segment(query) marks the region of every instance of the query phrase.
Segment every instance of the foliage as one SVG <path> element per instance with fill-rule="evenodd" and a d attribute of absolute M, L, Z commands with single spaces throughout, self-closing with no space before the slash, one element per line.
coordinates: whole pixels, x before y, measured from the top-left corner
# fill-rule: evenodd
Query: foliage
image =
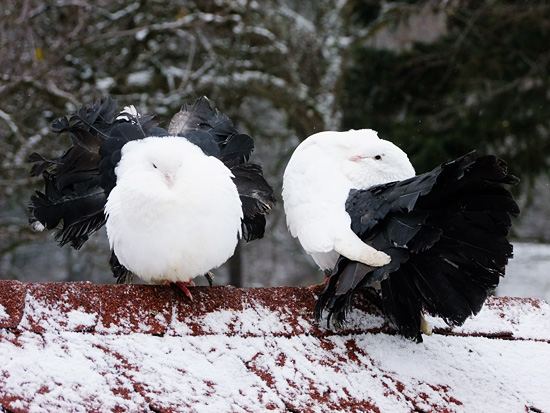
<path fill-rule="evenodd" d="M 343 95 L 344 128 L 358 128 L 368 126 L 379 131 L 380 135 L 400 144 L 421 172 L 430 169 L 443 160 L 449 160 L 475 149 L 500 155 L 512 165 L 511 170 L 525 181 L 531 181 L 537 176 L 548 171 L 550 147 L 550 78 L 548 70 L 550 63 L 550 4 L 546 1 L 519 2 L 498 0 L 451 2 L 435 11 L 446 14 L 448 32 L 432 43 L 414 43 L 410 49 L 392 50 L 379 50 L 362 43 L 354 51 L 354 57 L 345 77 L 345 91 Z"/>
<path fill-rule="evenodd" d="M 30 181 L 26 159 L 31 152 L 38 151 L 46 156 L 57 156 L 68 144 L 48 131 L 51 121 L 108 94 L 116 98 L 124 105 L 133 104 L 143 113 L 157 114 L 162 126 L 186 102 L 191 103 L 199 96 L 206 95 L 225 113 L 256 138 L 257 148 L 254 158 L 263 162 L 267 174 L 278 189 L 285 162 L 297 142 L 317 130 L 339 127 L 341 118 L 336 98 L 341 62 L 343 23 L 340 10 L 346 2 L 334 0 L 292 2 L 272 0 L 268 3 L 226 0 L 193 2 L 140 1 L 46 2 L 36 0 L 5 1 L 0 14 L 0 47 L 3 52 L 3 63 L 0 71 L 0 187 L 7 196 L 0 199 L 0 264 L 8 262 L 10 277 L 23 277 L 31 260 L 14 261 L 23 244 L 40 241 L 44 234 L 31 234 L 26 221 L 25 207 L 36 181 Z M 286 227 L 277 210 L 270 219 L 286 235 Z M 74 260 L 87 260 L 85 248 Z"/>
<path fill-rule="evenodd" d="M 46 156 L 58 156 L 68 143 L 49 132 L 51 121 L 110 93 L 123 105 L 134 104 L 143 113 L 157 114 L 163 126 L 183 104 L 205 94 L 256 141 L 255 159 L 260 161 L 279 194 L 283 168 L 299 141 L 319 130 L 373 127 L 383 136 L 402 145 L 420 171 L 475 148 L 500 154 L 513 164 L 512 171 L 524 180 L 548 167 L 549 97 L 549 4 L 542 0 L 519 5 L 514 1 L 424 1 L 324 0 L 268 0 L 264 2 L 240 0 L 178 1 L 151 0 L 77 1 L 4 0 L 0 11 L 0 48 L 3 52 L 0 82 L 0 273 L 11 278 L 29 279 L 28 274 L 40 267 L 38 278 L 54 274 L 62 279 L 93 279 L 100 272 L 103 282 L 112 280 L 107 265 L 106 240 L 90 240 L 78 254 L 59 248 L 44 234 L 32 234 L 27 224 L 26 204 L 38 182 L 29 178 L 28 154 L 38 151 Z M 281 202 L 268 219 L 267 240 L 242 246 L 243 255 L 234 260 L 232 273 L 244 273 L 244 284 L 265 285 L 314 282 L 303 274 L 315 274 L 287 232 Z M 375 48 L 369 42 L 379 34 L 414 22 L 413 16 L 443 13 L 448 29 L 437 39 L 396 49 Z M 408 26 L 411 34 L 420 27 Z"/>

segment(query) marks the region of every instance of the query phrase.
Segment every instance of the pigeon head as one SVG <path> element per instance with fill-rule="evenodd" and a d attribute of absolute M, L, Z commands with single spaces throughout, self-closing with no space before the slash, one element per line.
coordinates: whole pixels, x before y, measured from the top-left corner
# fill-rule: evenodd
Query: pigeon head
<path fill-rule="evenodd" d="M 123 147 L 121 161 L 116 169 L 117 185 L 122 180 L 131 179 L 143 187 L 148 187 L 160 192 L 175 190 L 185 183 L 186 170 L 198 159 L 206 158 L 200 148 L 179 137 L 165 137 L 161 139 L 153 137 L 129 142 Z"/>
<path fill-rule="evenodd" d="M 353 182 L 356 187 L 360 189 L 365 189 L 375 185 L 393 181 L 403 180 L 411 177 L 415 175 L 415 171 L 405 152 L 391 142 L 381 139 L 375 140 L 363 139 L 358 146 L 351 146 L 344 154 L 341 166 L 343 172 L 349 180 Z"/>
<path fill-rule="evenodd" d="M 405 152 L 391 142 L 379 138 L 376 131 L 369 129 L 353 130 L 345 132 L 339 132 L 319 133 L 315 140 L 325 153 L 337 163 L 343 175 L 352 183 L 354 188 L 365 189 L 379 184 L 406 179 L 415 175 L 415 171 Z"/>

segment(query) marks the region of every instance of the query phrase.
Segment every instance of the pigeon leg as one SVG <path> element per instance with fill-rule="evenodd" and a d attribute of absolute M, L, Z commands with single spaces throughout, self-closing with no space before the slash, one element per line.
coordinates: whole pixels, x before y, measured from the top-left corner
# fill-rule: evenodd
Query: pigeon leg
<path fill-rule="evenodd" d="M 309 288 L 316 293 L 319 291 L 319 293 L 324 290 L 331 276 L 331 271 L 329 270 L 324 270 L 325 278 L 323 282 L 319 284 L 311 285 Z"/>
<path fill-rule="evenodd" d="M 205 274 L 204 275 L 208 282 L 210 287 L 214 286 L 213 285 L 213 275 L 210 271 Z"/>
<path fill-rule="evenodd" d="M 195 286 L 194 282 L 190 280 L 191 281 L 184 282 L 178 281 L 174 283 L 172 284 L 174 284 L 183 291 L 184 294 L 188 297 L 190 301 L 193 301 L 193 298 L 191 293 L 187 287 L 190 286 Z"/>

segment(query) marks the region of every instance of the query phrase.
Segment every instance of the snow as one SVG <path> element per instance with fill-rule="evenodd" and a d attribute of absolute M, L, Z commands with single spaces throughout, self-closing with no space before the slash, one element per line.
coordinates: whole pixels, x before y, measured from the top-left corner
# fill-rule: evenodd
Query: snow
<path fill-rule="evenodd" d="M 149 29 L 148 31 L 147 27 L 136 32 L 135 36 L 136 40 L 141 41 L 143 41 L 149 33 Z"/>
<path fill-rule="evenodd" d="M 461 334 L 476 334 L 476 332 L 483 331 L 487 334 L 511 333 L 515 337 L 533 340 L 548 340 L 550 333 L 550 306 L 544 302 L 542 310 L 547 317 L 540 317 L 541 309 L 535 306 L 527 307 L 517 307 L 518 301 L 516 300 L 509 305 L 502 308 L 495 308 L 493 300 L 487 302 L 478 315 L 470 318 L 464 325 L 453 329 L 453 332 Z M 424 317 L 432 326 L 445 329 L 447 327 L 443 320 L 427 315 Z"/>
<path fill-rule="evenodd" d="M 107 93 L 116 83 L 115 79 L 111 77 L 104 77 L 106 78 L 97 79 L 96 82 L 96 87 L 102 91 L 103 92 Z"/>
<path fill-rule="evenodd" d="M 0 400 L 8 410 L 36 412 L 43 411 L 106 411 L 117 409 L 128 411 L 163 410 L 212 412 L 279 411 L 293 410 L 319 412 L 344 410 L 353 403 L 363 403 L 362 407 L 375 406 L 382 411 L 400 412 L 445 410 L 452 412 L 522 411 L 531 406 L 542 411 L 550 411 L 548 391 L 550 384 L 550 306 L 542 301 L 503 300 L 491 299 L 478 315 L 454 333 L 474 335 L 446 335 L 438 332 L 417 344 L 397 336 L 373 331 L 384 328 L 384 319 L 359 310 L 351 311 L 347 330 L 338 334 L 317 327 L 306 308 L 299 302 L 273 308 L 251 296 L 240 300 L 242 308 L 217 308 L 206 310 L 207 301 L 192 304 L 203 309 L 190 314 L 176 312 L 177 304 L 153 315 L 167 329 L 161 334 L 148 333 L 152 325 L 142 322 L 143 314 L 121 317 L 107 328 L 100 313 L 79 307 L 69 308 L 68 292 L 51 300 L 27 291 L 24 316 L 17 330 L 0 329 Z M 490 338 L 491 333 L 510 332 L 516 340 Z M 0 320 L 10 316 L 0 306 Z M 429 318 L 439 328 L 445 327 L 440 321 Z M 131 303 L 132 289 L 124 287 Z"/>
<path fill-rule="evenodd" d="M 72 310 L 67 313 L 67 328 L 73 330 L 78 328 L 82 326 L 86 327 L 90 327 L 94 326 L 96 321 L 97 315 L 93 313 L 86 313 L 81 307 L 77 310 Z"/>
<path fill-rule="evenodd" d="M 506 270 L 506 276 L 501 281 L 497 290 L 497 296 L 530 297 L 535 297 L 542 298 L 550 302 L 550 244 L 522 243 L 513 243 L 514 247 L 514 258 L 510 260 Z"/>
<path fill-rule="evenodd" d="M 76 333 L 46 334 L 41 338 L 27 332 L 19 337 L 21 348 L 4 341 L 1 348 L 3 370 L 11 374 L 4 380 L 2 392 L 24 394 L 29 411 L 54 408 L 69 411 L 82 400 L 87 400 L 87 409 L 112 409 L 116 407 L 136 411 L 149 398 L 172 408 L 202 406 L 201 411 L 244 411 L 245 407 L 262 409 L 270 404 L 284 410 L 280 395 L 284 395 L 299 406 L 307 406 L 309 395 L 301 390 L 308 387 L 318 394 L 330 393 L 329 400 L 336 405 L 340 399 L 370 400 L 383 411 L 407 411 L 412 408 L 409 398 L 418 398 L 419 390 L 429 395 L 430 403 L 456 411 L 482 412 L 491 411 L 496 404 L 518 412 L 526 405 L 511 388 L 522 394 L 529 403 L 545 410 L 550 409 L 547 393 L 548 380 L 546 374 L 550 366 L 549 350 L 529 341 L 517 342 L 484 338 L 433 336 L 423 345 L 417 345 L 395 336 L 366 334 L 350 336 L 333 336 L 329 340 L 334 346 L 330 352 L 320 349 L 318 339 L 312 336 L 274 337 L 268 339 L 221 336 L 181 337 L 157 337 L 143 334 L 116 336 L 85 335 Z M 356 342 L 360 363 L 338 363 L 337 358 L 344 357 L 348 351 L 346 344 L 351 338 Z M 272 389 L 248 368 L 253 368 L 270 375 L 275 384 Z M 404 397 L 386 397 L 387 386 L 398 395 L 397 386 L 405 386 Z M 113 388 L 129 392 L 129 400 L 113 392 Z M 133 391 L 134 382 L 144 387 L 143 395 Z M 463 406 L 449 404 L 450 399 L 462 400 Z M 394 379 L 379 380 L 379 375 L 391 375 Z M 124 368 L 120 359 L 131 361 L 131 365 Z M 312 406 L 314 411 L 324 411 L 323 406 Z M 438 390 L 442 382 L 448 392 Z M 284 353 L 284 360 L 272 356 Z M 113 375 L 113 368 L 124 372 Z M 328 360 L 334 361 L 337 366 L 327 364 Z"/>
<path fill-rule="evenodd" d="M 153 72 L 145 70 L 144 71 L 140 71 L 129 74 L 126 81 L 128 85 L 136 87 L 145 86 L 146 86 L 150 83 L 153 76 Z"/>
<path fill-rule="evenodd" d="M 3 305 L 0 304 L 0 320 L 8 319 L 9 317 L 9 316 L 5 309 Z"/>
<path fill-rule="evenodd" d="M 444 382 L 449 389 L 448 396 L 461 401 L 468 401 L 461 406 L 449 404 L 450 399 L 441 398 L 437 403 L 442 409 L 446 407 L 454 411 L 480 412 L 495 411 L 495 406 L 506 406 L 506 411 L 522 411 L 526 406 L 511 389 L 519 389 L 530 405 L 538 406 L 544 411 L 550 408 L 550 399 L 548 395 L 548 379 L 538 381 L 535 377 L 543 378 L 550 365 L 549 350 L 532 342 L 518 342 L 470 337 L 433 337 L 421 346 L 413 346 L 395 337 L 388 337 L 383 346 L 378 342 L 378 338 L 368 334 L 357 341 L 360 348 L 369 348 L 369 357 L 375 360 L 380 370 L 394 373 L 394 377 L 405 385 L 405 394 L 415 398 L 421 385 L 423 391 L 431 391 L 430 398 L 431 402 L 441 394 L 429 385 Z M 430 406 L 419 406 L 428 410 Z"/>

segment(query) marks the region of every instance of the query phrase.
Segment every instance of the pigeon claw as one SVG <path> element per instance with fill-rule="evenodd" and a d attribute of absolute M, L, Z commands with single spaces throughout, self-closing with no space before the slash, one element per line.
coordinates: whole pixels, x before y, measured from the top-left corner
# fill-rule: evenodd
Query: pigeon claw
<path fill-rule="evenodd" d="M 178 281 L 174 283 L 177 287 L 181 289 L 186 296 L 187 296 L 190 301 L 193 301 L 193 298 L 191 293 L 187 287 L 190 286 L 195 286 L 194 282 L 190 280 L 191 281 L 184 282 Z"/>
<path fill-rule="evenodd" d="M 213 285 L 213 275 L 210 271 L 205 274 L 204 275 L 208 282 L 210 287 L 214 286 Z"/>
<path fill-rule="evenodd" d="M 314 292 L 314 293 L 319 294 L 325 289 L 330 279 L 331 275 L 331 274 L 329 271 L 326 275 L 325 280 L 320 284 L 318 284 L 312 285 L 308 288 Z"/>

